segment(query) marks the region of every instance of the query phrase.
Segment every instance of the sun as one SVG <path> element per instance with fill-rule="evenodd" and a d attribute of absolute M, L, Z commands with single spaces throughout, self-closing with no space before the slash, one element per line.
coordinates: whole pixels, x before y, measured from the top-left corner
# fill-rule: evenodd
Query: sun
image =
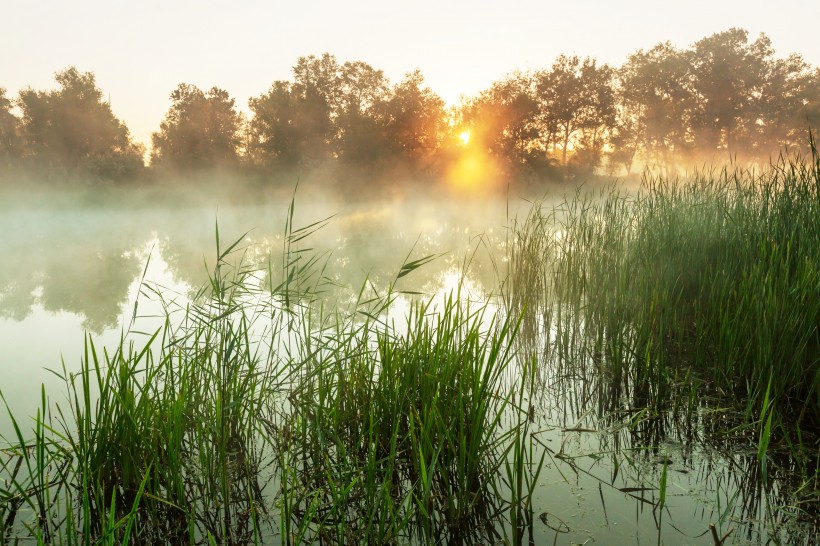
<path fill-rule="evenodd" d="M 461 141 L 463 145 L 467 145 L 469 143 L 470 137 L 470 132 L 469 130 L 465 130 L 458 135 L 458 137 Z"/>

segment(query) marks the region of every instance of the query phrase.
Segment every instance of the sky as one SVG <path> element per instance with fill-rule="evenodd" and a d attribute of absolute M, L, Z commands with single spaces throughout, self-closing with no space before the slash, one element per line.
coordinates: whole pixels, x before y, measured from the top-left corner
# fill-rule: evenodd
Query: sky
<path fill-rule="evenodd" d="M 685 48 L 702 38 L 735 26 L 747 29 L 752 40 L 762 32 L 771 37 L 777 56 L 799 53 L 814 66 L 820 66 L 820 40 L 817 36 L 820 7 L 819 0 L 784 0 L 777 2 L 750 0 L 663 2 L 644 0 L 496 1 L 468 0 L 360 1 L 304 0 L 293 2 L 242 0 L 215 2 L 204 0 L 114 0 L 36 1 L 0 0 L 0 85 L 13 97 L 23 88 L 48 89 L 56 87 L 52 74 L 69 66 L 95 73 L 99 87 L 109 97 L 114 113 L 128 125 L 135 139 L 147 145 L 170 105 L 169 93 L 182 81 L 206 89 L 215 86 L 228 90 L 244 112 L 249 98 L 266 92 L 274 80 L 291 80 L 291 70 L 299 56 L 330 52 L 343 61 L 364 61 L 381 70 L 394 82 L 418 67 L 431 88 L 452 105 L 463 95 L 472 96 L 514 70 L 547 68 L 560 53 L 590 56 L 617 66 L 624 62 L 629 54 L 667 40 Z"/>

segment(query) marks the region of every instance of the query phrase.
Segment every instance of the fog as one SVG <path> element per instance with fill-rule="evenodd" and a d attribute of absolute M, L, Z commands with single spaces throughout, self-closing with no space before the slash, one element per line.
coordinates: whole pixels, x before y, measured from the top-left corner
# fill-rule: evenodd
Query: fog
<path fill-rule="evenodd" d="M 246 234 L 241 246 L 250 246 L 258 261 L 272 260 L 275 269 L 280 266 L 288 209 L 292 198 L 295 204 L 293 224 L 296 229 L 326 220 L 326 224 L 298 245 L 328 258 L 327 276 L 339 285 L 357 288 L 367 277 L 381 287 L 394 278 L 404 260 L 435 254 L 443 256 L 413 276 L 414 289 L 420 289 L 448 268 L 457 267 L 472 250 L 489 245 L 478 254 L 503 250 L 509 215 L 529 206 L 526 200 L 513 196 L 477 197 L 459 196 L 443 191 L 406 190 L 368 199 L 345 198 L 311 186 L 311 180 L 301 181 L 289 190 L 263 191 L 217 178 L 194 187 L 177 181 L 149 188 L 78 191 L 4 193 L 0 225 L 5 236 L 0 241 L 0 253 L 8 258 L 0 273 L 0 316 L 19 321 L 27 318 L 34 308 L 78 314 L 91 332 L 116 326 L 128 298 L 128 290 L 141 274 L 149 254 L 165 263 L 174 281 L 196 289 L 207 281 L 206 263 L 213 267 L 216 252 L 215 233 L 218 226 L 223 248 Z M 476 256 L 470 273 L 491 291 L 496 281 L 488 258 Z"/>

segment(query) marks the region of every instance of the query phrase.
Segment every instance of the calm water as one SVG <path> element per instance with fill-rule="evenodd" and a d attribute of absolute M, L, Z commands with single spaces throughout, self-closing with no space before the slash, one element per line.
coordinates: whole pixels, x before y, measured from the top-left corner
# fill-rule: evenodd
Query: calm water
<path fill-rule="evenodd" d="M 216 223 L 224 246 L 242 236 L 258 260 L 280 260 L 288 202 L 225 207 L 214 204 L 144 208 L 120 202 L 107 206 L 29 206 L 0 210 L 0 257 L 0 390 L 17 417 L 36 412 L 42 383 L 53 400 L 60 401 L 63 384 L 47 369 L 78 368 L 86 332 L 102 346 L 114 346 L 125 329 L 148 331 L 159 326 L 162 306 L 139 291 L 144 282 L 163 288 L 163 292 L 183 300 L 207 280 L 207 267 L 214 264 Z M 713 435 L 714 410 L 705 404 L 696 422 L 682 426 L 666 415 L 633 424 L 630 414 L 619 414 L 601 401 L 606 386 L 544 360 L 541 393 L 534 405 L 532 431 L 546 458 L 535 501 L 536 524 L 531 537 L 536 544 L 658 544 L 697 544 L 712 544 L 708 523 L 717 523 L 722 534 L 734 529 L 726 543 L 813 543 L 817 537 L 816 527 L 796 525 L 787 512 L 772 509 L 789 501 L 788 486 L 776 481 L 765 487 L 758 482 L 755 446 L 746 439 Z M 495 289 L 503 272 L 508 216 L 525 215 L 529 203 L 438 201 L 384 201 L 355 205 L 316 201 L 296 208 L 296 228 L 333 216 L 327 225 L 299 244 L 329 255 L 328 279 L 342 288 L 336 294 L 355 293 L 366 278 L 383 288 L 393 279 L 404 261 L 438 253 L 443 256 L 402 279 L 400 288 L 433 294 L 452 289 L 465 271 L 469 297 L 480 299 Z M 664 464 L 667 468 L 667 498 L 664 510 L 657 509 L 658 486 Z M 10 433 L 8 416 L 0 415 L 0 433 Z"/>
<path fill-rule="evenodd" d="M 220 204 L 170 207 L 134 208 L 120 202 L 110 206 L 25 206 L 0 210 L 0 254 L 3 258 L 0 274 L 0 390 L 17 415 L 36 407 L 41 382 L 51 394 L 61 382 L 45 369 L 60 369 L 63 358 L 68 368 L 78 367 L 86 332 L 101 345 L 113 345 L 130 324 L 138 301 L 139 330 L 152 330 L 162 323 L 149 317 L 161 315 L 162 307 L 150 297 L 138 296 L 143 281 L 184 297 L 205 283 L 216 256 L 215 235 L 217 224 L 223 248 L 241 237 L 260 262 L 281 260 L 288 200 L 263 204 L 226 207 Z M 294 220 L 297 229 L 331 217 L 327 225 L 298 244 L 318 254 L 328 253 L 328 280 L 350 289 L 341 293 L 357 291 L 366 278 L 382 288 L 393 279 L 404 261 L 434 254 L 444 255 L 402 280 L 401 288 L 434 293 L 457 279 L 466 255 L 470 261 L 469 274 L 476 291 L 491 290 L 497 281 L 484 242 L 498 251 L 504 245 L 507 203 L 464 205 L 457 202 L 420 203 L 380 202 L 354 206 L 313 201 L 310 206 L 297 207 Z M 0 431 L 8 432 L 7 419 L 1 418 Z"/>

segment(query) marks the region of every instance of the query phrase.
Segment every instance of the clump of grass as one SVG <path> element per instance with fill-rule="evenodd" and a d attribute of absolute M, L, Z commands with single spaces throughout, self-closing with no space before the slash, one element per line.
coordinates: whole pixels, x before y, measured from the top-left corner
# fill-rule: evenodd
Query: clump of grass
<path fill-rule="evenodd" d="M 518 322 L 486 314 L 487 306 L 466 306 L 456 292 L 437 309 L 431 301 L 415 301 L 403 323 L 388 319 L 395 292 L 359 301 L 350 312 L 326 312 L 312 304 L 324 276 L 321 261 L 297 244 L 322 224 L 294 229 L 291 203 L 280 281 L 274 280 L 273 265 L 253 263 L 241 238 L 223 248 L 217 227 L 217 258 L 205 287 L 182 307 L 168 300 L 164 325 L 136 344 L 141 332 L 128 332 L 113 350 L 99 350 L 89 337 L 78 372 L 63 364 L 67 401 L 49 401 L 45 392 L 31 432 L 11 415 L 15 433 L 0 458 L 0 535 L 4 540 L 33 539 L 40 544 L 235 544 L 339 542 L 383 543 L 402 540 L 423 542 L 472 536 L 499 536 L 511 524 L 503 515 L 527 498 L 528 490 L 509 495 L 503 472 L 529 473 L 519 449 L 527 441 L 521 407 L 526 381 L 513 368 L 512 342 Z M 403 277 L 429 259 L 406 262 L 396 277 Z M 168 295 L 159 288 L 143 286 L 165 302 Z"/>
<path fill-rule="evenodd" d="M 242 266 L 225 275 L 227 253 L 221 253 L 209 284 L 209 294 L 199 303 L 188 308 L 180 324 L 172 326 L 169 316 L 163 327 L 151 334 L 139 349 L 125 335 L 112 352 L 100 351 L 88 337 L 79 371 L 72 373 L 64 363 L 61 374 L 67 384 L 67 403 L 48 404 L 43 391 L 42 411 L 36 418 L 34 439 L 29 439 L 12 415 L 16 437 L 9 449 L 15 459 L 27 461 L 26 469 L 9 477 L 14 488 L 5 506 L 20 505 L 7 515 L 3 530 L 9 534 L 16 517 L 43 543 L 115 543 L 200 542 L 207 539 L 223 543 L 245 543 L 258 534 L 266 509 L 262 499 L 265 477 L 260 472 L 270 454 L 257 434 L 263 394 L 276 386 L 276 370 L 267 367 L 251 334 L 255 318 L 242 303 L 246 282 L 253 269 Z M 37 459 L 28 464 L 33 449 Z"/>
<path fill-rule="evenodd" d="M 402 538 L 427 543 L 445 540 L 461 540 L 472 534 L 493 535 L 498 505 L 506 503 L 492 493 L 499 487 L 502 470 L 523 422 L 509 378 L 513 359 L 509 342 L 517 324 L 485 315 L 486 306 L 473 310 L 452 293 L 438 310 L 430 302 L 414 304 L 405 321 L 396 326 L 380 319 L 381 313 L 368 312 L 364 322 L 341 322 L 305 344 L 289 409 L 280 426 L 283 489 L 288 490 L 295 514 L 282 524 L 286 533 L 295 534 L 294 523 L 301 522 L 300 534 L 337 543 L 390 542 Z"/>
<path fill-rule="evenodd" d="M 687 378 L 693 369 L 722 392 L 748 402 L 745 412 L 749 419 L 778 410 L 806 429 L 820 422 L 820 160 L 813 146 L 813 159 L 784 158 L 760 172 L 727 169 L 699 174 L 684 183 L 648 176 L 638 194 L 629 194 L 612 186 L 595 195 L 578 193 L 555 207 L 538 206 L 517 230 L 508 286 L 508 301 L 523 301 L 542 310 L 553 353 L 576 367 L 593 365 L 596 371 L 628 386 L 635 403 L 665 409 L 673 399 L 674 386 Z"/>

